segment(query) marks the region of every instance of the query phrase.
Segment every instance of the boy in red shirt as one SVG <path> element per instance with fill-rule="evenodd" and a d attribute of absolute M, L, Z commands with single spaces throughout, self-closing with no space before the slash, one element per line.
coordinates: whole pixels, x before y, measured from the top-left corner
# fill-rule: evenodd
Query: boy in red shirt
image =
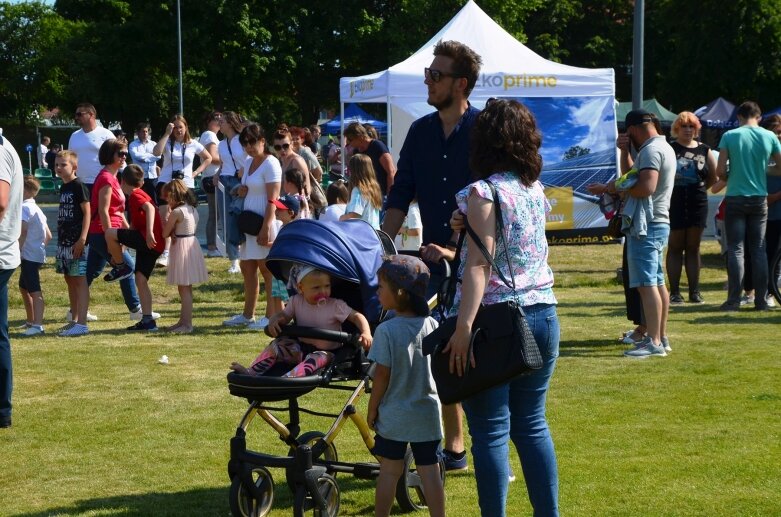
<path fill-rule="evenodd" d="M 142 189 L 144 182 L 144 172 L 138 165 L 128 165 L 122 172 L 122 182 L 121 187 L 128 200 L 130 223 L 130 229 L 112 228 L 105 230 L 105 237 L 108 251 L 111 255 L 113 267 L 111 271 L 104 276 L 105 281 L 112 282 L 126 278 L 134 274 L 133 269 L 123 262 L 122 245 L 136 249 L 135 279 L 142 308 L 142 319 L 127 330 L 137 330 L 156 331 L 157 327 L 152 315 L 152 297 L 148 282 L 156 261 L 165 249 L 165 241 L 162 236 L 162 224 L 153 200 Z"/>

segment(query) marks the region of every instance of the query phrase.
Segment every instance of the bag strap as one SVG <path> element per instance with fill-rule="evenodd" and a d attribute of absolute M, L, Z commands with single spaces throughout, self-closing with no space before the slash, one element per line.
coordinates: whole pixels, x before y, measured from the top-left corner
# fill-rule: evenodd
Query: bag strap
<path fill-rule="evenodd" d="M 496 240 L 497 244 L 501 242 L 504 252 L 505 258 L 509 267 L 510 277 L 509 281 L 498 266 L 480 238 L 474 231 L 465 216 L 464 222 L 467 233 L 489 263 L 500 279 L 508 288 L 512 288 L 514 294 L 517 290 L 513 273 L 513 266 L 508 249 L 504 234 L 504 224 L 503 217 L 497 191 L 491 181 L 485 180 L 492 193 L 495 212 L 497 231 L 496 229 L 497 236 Z"/>

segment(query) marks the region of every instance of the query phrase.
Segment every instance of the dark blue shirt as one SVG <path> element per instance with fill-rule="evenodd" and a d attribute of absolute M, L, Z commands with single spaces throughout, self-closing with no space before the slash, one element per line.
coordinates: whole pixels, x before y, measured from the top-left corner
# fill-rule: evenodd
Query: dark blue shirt
<path fill-rule="evenodd" d="M 446 140 L 438 112 L 431 113 L 415 121 L 411 126 L 401 150 L 394 182 L 387 200 L 386 208 L 396 208 L 406 213 L 410 203 L 417 197 L 423 225 L 423 244 L 432 243 L 443 246 L 449 241 L 452 234 L 449 222 L 452 213 L 457 207 L 454 195 L 473 180 L 469 164 L 469 143 L 471 130 L 480 111 L 470 105 Z"/>

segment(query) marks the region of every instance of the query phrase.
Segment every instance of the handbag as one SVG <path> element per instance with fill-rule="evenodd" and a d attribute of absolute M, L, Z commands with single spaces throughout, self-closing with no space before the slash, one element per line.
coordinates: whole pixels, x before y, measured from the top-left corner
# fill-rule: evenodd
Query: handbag
<path fill-rule="evenodd" d="M 469 348 L 462 377 L 449 373 L 449 354 L 442 353 L 455 330 L 457 316 L 447 318 L 438 328 L 423 339 L 423 353 L 431 356 L 431 371 L 437 387 L 438 396 L 443 404 L 453 404 L 490 388 L 504 383 L 518 376 L 543 368 L 542 355 L 531 331 L 522 308 L 514 298 L 497 304 L 481 305 L 473 322 Z M 466 231 L 504 284 L 516 291 L 515 281 L 512 274 L 509 282 L 483 243 L 465 219 Z M 506 259 L 512 273 L 512 265 L 504 234 L 504 223 L 496 189 L 491 182 L 486 181 L 493 195 L 497 224 L 497 252 L 501 242 Z M 460 255 L 465 235 L 462 230 L 457 247 L 456 256 Z M 472 368 L 468 357 L 474 354 L 476 367 Z M 450 290 L 455 291 L 455 282 L 451 282 Z M 447 298 L 453 300 L 452 291 Z"/>
<path fill-rule="evenodd" d="M 328 205 L 326 197 L 320 182 L 315 178 L 311 172 L 309 172 L 310 187 L 309 199 L 311 208 L 315 211 L 318 212 L 326 208 Z"/>
<path fill-rule="evenodd" d="M 216 190 L 214 183 L 214 176 L 210 176 L 202 178 L 201 183 L 201 187 L 206 193 L 210 194 L 214 194 Z"/>
<path fill-rule="evenodd" d="M 252 211 L 244 210 L 239 213 L 237 220 L 237 225 L 240 232 L 248 235 L 256 236 L 260 233 L 264 220 L 263 216 Z"/>

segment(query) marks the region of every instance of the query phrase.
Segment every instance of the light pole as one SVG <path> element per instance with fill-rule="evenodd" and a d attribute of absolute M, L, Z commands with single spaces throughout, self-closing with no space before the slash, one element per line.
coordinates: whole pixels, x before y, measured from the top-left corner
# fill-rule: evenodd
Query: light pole
<path fill-rule="evenodd" d="M 634 30 L 633 39 L 633 61 L 632 84 L 632 110 L 640 109 L 642 105 L 643 97 L 644 31 L 644 0 L 635 0 L 634 22 L 633 26 Z"/>
<path fill-rule="evenodd" d="M 183 86 L 182 63 L 182 47 L 181 24 L 180 4 L 180 0 L 177 0 L 177 31 L 178 39 L 177 37 L 178 49 L 178 67 L 179 89 L 179 113 L 184 116 L 183 101 Z"/>

